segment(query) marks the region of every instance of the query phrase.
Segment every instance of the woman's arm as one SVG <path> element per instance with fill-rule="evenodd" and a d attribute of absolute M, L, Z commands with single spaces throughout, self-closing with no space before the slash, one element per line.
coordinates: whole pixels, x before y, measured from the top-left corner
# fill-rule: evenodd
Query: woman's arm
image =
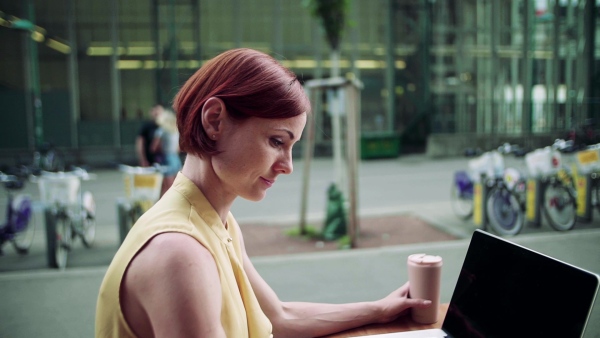
<path fill-rule="evenodd" d="M 220 321 L 222 304 L 220 280 L 215 262 L 210 252 L 191 237 L 181 233 L 165 233 L 156 236 L 145 246 L 131 262 L 122 281 L 121 294 L 121 304 L 126 320 L 135 333 L 139 336 L 170 337 L 226 337 Z"/>
<path fill-rule="evenodd" d="M 150 146 L 150 148 L 151 152 L 156 154 L 157 153 L 161 151 L 161 139 L 163 132 L 160 128 L 158 128 L 155 133 L 151 143 Z"/>
<path fill-rule="evenodd" d="M 151 165 L 146 157 L 144 140 L 142 136 L 137 136 L 136 139 L 136 151 L 139 161 L 139 165 L 145 167 Z"/>
<path fill-rule="evenodd" d="M 252 285 L 254 291 L 263 310 L 272 323 L 275 337 L 316 337 L 338 332 L 372 323 L 383 323 L 388 322 L 404 314 L 410 307 L 429 307 L 432 302 L 418 299 L 408 299 L 408 282 L 384 298 L 377 301 L 341 304 L 329 304 L 298 302 L 281 302 L 275 293 L 257 272 L 245 251 L 243 240 L 241 244 L 244 257 L 244 268 Z"/>

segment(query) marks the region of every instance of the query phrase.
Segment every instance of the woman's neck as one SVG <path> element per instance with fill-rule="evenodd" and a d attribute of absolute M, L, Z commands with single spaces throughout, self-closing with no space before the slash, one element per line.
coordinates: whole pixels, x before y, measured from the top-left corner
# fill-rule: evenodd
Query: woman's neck
<path fill-rule="evenodd" d="M 224 187 L 213 169 L 210 158 L 202 159 L 194 155 L 188 154 L 187 156 L 181 172 L 198 187 L 215 210 L 225 226 L 230 209 L 234 201 L 235 197 L 228 197 L 229 195 L 224 191 Z"/>

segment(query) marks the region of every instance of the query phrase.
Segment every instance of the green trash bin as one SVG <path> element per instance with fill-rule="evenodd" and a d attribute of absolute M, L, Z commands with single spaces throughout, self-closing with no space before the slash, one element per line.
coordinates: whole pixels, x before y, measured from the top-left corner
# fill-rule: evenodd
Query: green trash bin
<path fill-rule="evenodd" d="M 400 135 L 396 133 L 363 133 L 361 137 L 361 159 L 386 158 L 393 158 L 399 156 L 400 152 Z"/>

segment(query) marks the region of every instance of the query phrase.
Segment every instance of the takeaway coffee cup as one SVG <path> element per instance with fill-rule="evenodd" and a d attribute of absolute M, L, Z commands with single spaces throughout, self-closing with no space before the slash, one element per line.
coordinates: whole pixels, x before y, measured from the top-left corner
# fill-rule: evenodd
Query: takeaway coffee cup
<path fill-rule="evenodd" d="M 422 253 L 410 255 L 407 260 L 408 272 L 410 289 L 409 290 L 409 297 L 429 300 L 433 303 L 429 307 L 420 309 L 414 308 L 411 309 L 411 316 L 414 321 L 423 324 L 431 324 L 437 322 L 439 309 L 440 297 L 442 258 L 439 256 L 428 255 Z"/>

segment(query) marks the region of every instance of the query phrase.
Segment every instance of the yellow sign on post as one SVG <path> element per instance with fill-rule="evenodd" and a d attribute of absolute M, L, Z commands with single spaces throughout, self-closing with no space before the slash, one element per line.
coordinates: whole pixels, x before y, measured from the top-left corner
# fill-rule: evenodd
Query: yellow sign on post
<path fill-rule="evenodd" d="M 539 212 L 538 203 L 538 198 L 537 194 L 538 188 L 538 182 L 534 179 L 528 179 L 526 189 L 526 219 L 530 222 L 537 223 L 538 219 L 538 210 Z"/>
<path fill-rule="evenodd" d="M 481 182 L 475 182 L 473 189 L 473 221 L 475 225 L 479 226 L 483 225 L 483 208 L 482 210 L 483 204 L 483 186 Z"/>
<path fill-rule="evenodd" d="M 588 207 L 587 202 L 587 196 L 588 192 L 587 185 L 587 176 L 577 176 L 575 179 L 576 184 L 577 198 L 577 216 L 579 217 L 588 218 L 587 211 Z"/>

